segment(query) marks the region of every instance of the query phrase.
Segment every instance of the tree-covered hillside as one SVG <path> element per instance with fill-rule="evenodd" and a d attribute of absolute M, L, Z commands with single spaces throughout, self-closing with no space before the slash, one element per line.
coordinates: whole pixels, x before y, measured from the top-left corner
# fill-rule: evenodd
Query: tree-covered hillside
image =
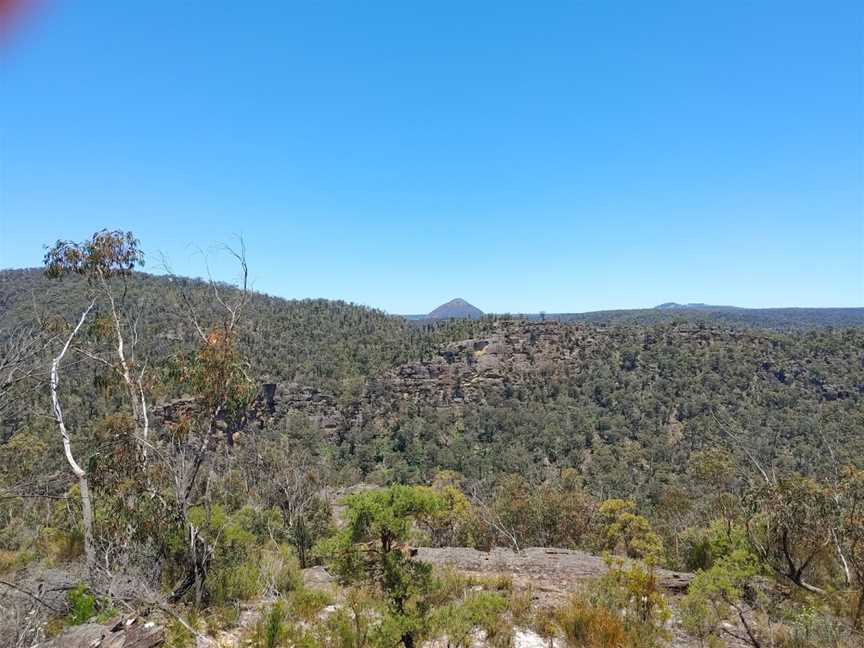
<path fill-rule="evenodd" d="M 617 327 L 541 322 L 500 321 L 486 335 L 442 347 L 434 358 L 401 366 L 369 381 L 358 413 L 345 412 L 349 422 L 334 437 L 343 462 L 387 481 L 427 481 L 442 467 L 476 478 L 515 472 L 535 481 L 564 468 L 577 468 L 591 491 L 626 497 L 638 495 L 644 504 L 658 505 L 666 489 L 692 490 L 687 468 L 692 455 L 712 446 L 726 449 L 749 469 L 748 451 L 761 462 L 783 472 L 826 473 L 834 461 L 859 461 L 864 455 L 864 444 L 858 431 L 864 428 L 864 329 L 778 332 L 707 327 L 683 323 Z"/>
<path fill-rule="evenodd" d="M 379 310 L 345 302 L 320 299 L 289 300 L 252 292 L 240 341 L 253 374 L 259 381 L 296 382 L 337 392 L 342 386 L 418 357 L 441 343 L 468 337 L 483 329 L 483 322 L 455 321 L 428 322 L 419 327 L 410 327 L 402 318 L 387 315 Z M 125 305 L 140 314 L 142 330 L 140 337 L 144 352 L 156 360 L 189 347 L 195 340 L 188 323 L 187 297 L 209 325 L 223 316 L 209 283 L 202 280 L 136 273 L 125 280 L 122 296 Z M 89 287 L 86 280 L 73 276 L 55 282 L 46 278 L 40 269 L 0 270 L 0 336 L 23 326 L 32 326 L 36 320 L 73 319 L 87 303 Z M 238 288 L 226 285 L 218 287 L 227 296 L 235 295 Z"/>
<path fill-rule="evenodd" d="M 252 293 L 237 338 L 249 375 L 256 384 L 276 383 L 279 415 L 268 422 L 272 434 L 308 418 L 308 441 L 342 480 L 428 481 L 439 468 L 454 469 L 475 479 L 514 472 L 539 481 L 551 470 L 576 467 L 593 490 L 621 497 L 639 493 L 644 505 L 657 505 L 665 488 L 690 488 L 686 473 L 690 454 L 708 447 L 726 447 L 746 465 L 746 451 L 785 471 L 823 472 L 829 468 L 828 444 L 844 460 L 864 457 L 860 428 L 864 430 L 864 328 L 824 328 L 782 331 L 711 325 L 680 320 L 622 324 L 484 319 L 429 322 L 420 326 L 363 306 L 324 300 L 293 301 Z M 212 326 L 220 320 L 219 305 L 208 282 L 138 273 L 126 279 L 121 292 L 125 305 L 140 318 L 140 356 L 155 365 L 195 348 L 196 339 L 186 317 L 189 304 Z M 38 319 L 71 321 L 86 303 L 89 285 L 78 276 L 50 282 L 39 270 L 0 271 L 0 330 L 9 331 Z M 70 369 L 79 379 L 70 387 L 81 401 L 95 400 L 88 412 L 108 414 L 118 404 L 101 369 L 83 363 Z M 49 409 L 44 387 L 22 397 L 30 400 L 29 413 L 5 424 L 4 439 Z M 306 398 L 284 393 L 290 384 L 308 392 Z M 162 399 L 182 395 L 163 390 Z M 221 286 L 226 296 L 238 289 Z"/>
<path fill-rule="evenodd" d="M 511 618 L 577 645 L 611 631 L 611 645 L 665 646 L 670 603 L 658 586 L 656 566 L 697 571 L 673 582 L 691 583 L 675 614 L 688 636 L 709 646 L 728 636 L 760 648 L 776 623 L 818 634 L 794 646 L 853 646 L 864 626 L 864 327 L 754 328 L 663 314 L 659 321 L 566 321 L 495 318 L 414 323 L 365 307 L 323 300 L 289 301 L 199 280 L 139 273 L 137 241 L 127 232 L 99 232 L 82 244 L 60 241 L 46 256 L 46 270 L 0 271 L 0 585 L 22 594 L 0 617 L 0 639 L 43 636 L 50 624 L 70 625 L 121 605 L 166 611 L 173 619 L 206 614 L 208 631 L 239 622 L 227 612 L 265 593 L 280 600 L 267 614 L 274 642 L 252 632 L 249 645 L 328 645 L 336 631 L 303 611 L 327 599 L 304 587 L 297 568 L 324 563 L 376 630 L 344 645 L 383 648 L 485 627 L 508 646 Z M 437 546 L 565 547 L 633 559 L 635 563 L 611 562 L 606 575 L 556 611 L 532 610 L 531 594 L 485 592 L 414 557 L 408 543 Z M 27 576 L 59 564 L 73 598 L 33 612 Z M 332 492 L 362 484 L 361 493 L 346 498 L 343 528 L 334 527 Z M 183 620 L 168 645 L 186 645 L 195 629 Z M 282 632 L 278 623 L 305 614 L 309 625 Z M 35 620 L 22 635 L 19 620 Z"/>
<path fill-rule="evenodd" d="M 665 322 L 685 321 L 720 326 L 732 326 L 742 328 L 763 328 L 781 330 L 792 330 L 831 327 L 864 327 L 864 307 L 836 308 L 745 308 L 696 304 L 692 305 L 664 305 L 647 309 L 630 309 L 538 315 L 531 315 L 530 319 L 553 319 L 561 321 L 577 321 L 604 324 L 621 324 L 648 325 Z"/>

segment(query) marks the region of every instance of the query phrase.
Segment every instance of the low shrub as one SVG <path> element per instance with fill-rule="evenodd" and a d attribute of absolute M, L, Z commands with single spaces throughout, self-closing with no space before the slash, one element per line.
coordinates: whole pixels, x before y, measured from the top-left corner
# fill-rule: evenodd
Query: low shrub
<path fill-rule="evenodd" d="M 316 617 L 325 607 L 331 603 L 331 597 L 327 593 L 320 590 L 310 589 L 303 589 L 292 591 L 288 598 L 289 607 L 291 612 L 305 621 L 309 622 L 313 621 Z"/>
<path fill-rule="evenodd" d="M 0 574 L 11 571 L 18 570 L 34 560 L 37 554 L 32 550 L 28 549 L 12 550 L 6 550 L 0 549 Z"/>
<path fill-rule="evenodd" d="M 659 591 L 657 579 L 653 569 L 636 562 L 627 563 L 619 560 L 609 562 L 609 569 L 605 575 L 588 584 L 565 605 L 546 617 L 535 617 L 535 626 L 540 628 L 542 636 L 549 638 L 553 636 L 551 625 L 555 625 L 570 646 L 584 646 L 588 648 L 617 648 L 621 646 L 638 646 L 642 648 L 664 645 L 669 636 L 666 626 L 671 614 L 665 599 Z"/>
<path fill-rule="evenodd" d="M 283 601 L 278 601 L 271 606 L 257 626 L 252 641 L 252 645 L 256 648 L 277 648 L 283 644 L 287 637 L 286 612 Z"/>
<path fill-rule="evenodd" d="M 105 621 L 112 616 L 115 612 L 108 601 L 93 594 L 86 585 L 82 583 L 70 590 L 67 595 L 70 608 L 67 618 L 68 625 L 79 625 L 87 622 L 95 618 L 97 622 Z"/>
<path fill-rule="evenodd" d="M 76 530 L 67 531 L 51 527 L 45 527 L 40 534 L 37 544 L 40 553 L 52 564 L 68 562 L 83 556 L 84 552 L 84 541 L 82 531 Z"/>
<path fill-rule="evenodd" d="M 212 567 L 207 575 L 206 584 L 209 595 L 209 602 L 214 605 L 221 606 L 232 602 L 252 599 L 262 591 L 260 564 L 256 561 L 250 559 L 236 565 Z"/>
<path fill-rule="evenodd" d="M 283 595 L 302 587 L 302 576 L 299 563 L 290 545 L 281 544 L 263 551 L 260 560 L 260 573 L 263 588 L 268 590 L 277 595 Z"/>
<path fill-rule="evenodd" d="M 512 619 L 515 624 L 524 625 L 528 624 L 531 618 L 534 594 L 532 587 L 529 586 L 519 590 L 513 590 L 510 594 L 508 605 Z"/>
<path fill-rule="evenodd" d="M 446 637 L 449 648 L 469 648 L 474 642 L 474 633 L 479 629 L 485 633 L 487 642 L 491 645 L 500 637 L 503 631 L 501 617 L 508 607 L 508 600 L 499 593 L 489 592 L 475 592 L 469 594 L 462 600 L 452 602 L 433 611 L 430 620 L 430 628 L 436 636 Z"/>
<path fill-rule="evenodd" d="M 624 624 L 616 614 L 607 608 L 591 602 L 577 595 L 565 605 L 558 609 L 554 615 L 554 619 L 568 646 L 575 648 L 620 648 L 626 644 L 627 634 Z"/>

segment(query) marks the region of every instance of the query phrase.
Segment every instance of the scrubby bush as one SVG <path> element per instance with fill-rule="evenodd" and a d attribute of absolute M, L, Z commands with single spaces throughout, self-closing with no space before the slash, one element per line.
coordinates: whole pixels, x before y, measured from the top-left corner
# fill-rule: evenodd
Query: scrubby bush
<path fill-rule="evenodd" d="M 52 527 L 44 527 L 40 533 L 37 543 L 39 554 L 48 560 L 49 564 L 58 564 L 76 559 L 84 554 L 84 545 L 83 534 L 79 529 L 65 530 Z"/>
<path fill-rule="evenodd" d="M 291 593 L 288 598 L 290 612 L 304 621 L 311 622 L 325 607 L 331 603 L 331 599 L 330 595 L 323 591 L 314 589 L 302 588 Z"/>
<path fill-rule="evenodd" d="M 654 568 L 635 561 L 627 563 L 613 559 L 606 574 L 597 580 L 592 590 L 595 600 L 611 610 L 618 611 L 631 641 L 641 646 L 650 646 L 660 644 L 668 635 L 665 626 L 671 615 L 667 601 L 660 590 L 657 575 Z"/>
<path fill-rule="evenodd" d="M 722 624 L 731 618 L 743 625 L 742 638 L 750 641 L 752 645 L 758 645 L 758 629 L 748 622 L 744 613 L 745 607 L 742 598 L 750 582 L 760 571 L 759 563 L 754 557 L 743 549 L 738 549 L 731 554 L 718 559 L 710 569 L 698 572 L 690 583 L 687 594 L 681 602 L 681 607 L 684 612 L 682 619 L 687 629 L 693 634 L 703 639 L 720 637 Z"/>
<path fill-rule="evenodd" d="M 500 634 L 499 620 L 508 605 L 507 599 L 497 592 L 476 592 L 468 594 L 464 599 L 455 601 L 434 610 L 431 615 L 430 626 L 432 634 L 446 640 L 447 648 L 469 648 L 475 642 L 475 633 L 480 629 L 488 640 L 491 636 Z"/>
<path fill-rule="evenodd" d="M 272 546 L 266 546 L 260 553 L 260 572 L 263 588 L 279 595 L 283 595 L 301 588 L 303 584 L 300 566 L 292 547 L 284 544 Z"/>
<path fill-rule="evenodd" d="M 591 602 L 580 596 L 571 599 L 568 603 L 557 610 L 553 618 L 568 646 L 572 648 L 619 648 L 625 645 L 627 635 L 623 624 L 616 614 L 607 608 Z"/>
<path fill-rule="evenodd" d="M 84 624 L 92 619 L 103 620 L 108 618 L 115 612 L 107 599 L 96 596 L 83 582 L 70 590 L 67 594 L 70 609 L 67 615 L 67 624 L 72 625 Z"/>
<path fill-rule="evenodd" d="M 16 570 L 21 568 L 36 558 L 36 553 L 33 549 L 8 550 L 0 549 L 0 574 L 10 571 Z"/>
<path fill-rule="evenodd" d="M 290 547 L 276 543 L 272 538 L 284 538 L 281 513 L 271 509 L 258 509 L 247 505 L 233 512 L 218 503 L 207 507 L 195 507 L 189 510 L 189 520 L 214 548 L 205 583 L 209 604 L 216 605 L 251 599 L 266 590 L 282 593 L 296 589 L 301 583 L 298 564 Z"/>
<path fill-rule="evenodd" d="M 597 530 L 598 548 L 605 551 L 621 551 L 625 556 L 642 559 L 655 563 L 662 558 L 662 542 L 659 536 L 653 531 L 647 518 L 634 512 L 636 504 L 632 500 L 610 499 L 601 503 L 598 509 Z"/>
<path fill-rule="evenodd" d="M 428 518 L 443 509 L 443 501 L 439 494 L 429 487 L 395 485 L 385 489 L 365 492 L 347 497 L 346 527 L 331 539 L 321 545 L 318 550 L 326 558 L 341 577 L 348 582 L 365 582 L 380 587 L 388 604 L 388 619 L 384 625 L 390 630 L 399 632 L 405 648 L 413 648 L 415 640 L 424 631 L 433 599 L 434 581 L 430 564 L 414 559 L 407 544 L 414 521 Z"/>
<path fill-rule="evenodd" d="M 716 519 L 711 522 L 708 527 L 689 528 L 682 533 L 680 539 L 684 564 L 689 571 L 708 570 L 716 560 L 726 557 L 738 550 L 748 550 L 748 540 L 746 532 L 739 524 L 723 519 Z"/>
<path fill-rule="evenodd" d="M 286 645 L 294 630 L 294 625 L 289 619 L 285 604 L 282 600 L 277 600 L 274 604 L 263 610 L 261 616 L 250 633 L 245 636 L 246 644 L 252 648 L 279 648 Z"/>

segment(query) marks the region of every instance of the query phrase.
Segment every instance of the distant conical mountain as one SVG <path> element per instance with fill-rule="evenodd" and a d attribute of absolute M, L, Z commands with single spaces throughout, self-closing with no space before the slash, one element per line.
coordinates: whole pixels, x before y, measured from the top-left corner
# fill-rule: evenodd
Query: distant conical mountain
<path fill-rule="evenodd" d="M 461 319 L 477 319 L 483 316 L 483 312 L 463 299 L 456 298 L 438 307 L 426 316 L 430 319 L 450 319 L 454 318 Z"/>

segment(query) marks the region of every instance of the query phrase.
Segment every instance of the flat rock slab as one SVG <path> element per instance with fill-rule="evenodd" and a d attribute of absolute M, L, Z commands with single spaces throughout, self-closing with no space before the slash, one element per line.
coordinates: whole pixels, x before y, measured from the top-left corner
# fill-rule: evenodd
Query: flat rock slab
<path fill-rule="evenodd" d="M 579 581 L 603 575 L 609 569 L 602 557 L 576 550 L 530 547 L 517 552 L 503 548 L 494 548 L 487 552 L 469 548 L 422 548 L 417 549 L 417 558 L 437 566 L 449 566 L 459 571 L 479 574 L 511 576 L 518 585 L 533 587 L 544 599 L 557 599 L 564 598 L 578 587 Z M 657 569 L 661 587 L 676 592 L 685 592 L 693 575 L 689 573 Z"/>
<path fill-rule="evenodd" d="M 316 566 L 302 570 L 302 578 L 305 587 L 315 589 L 330 591 L 335 591 L 337 588 L 337 582 L 335 577 L 323 566 Z"/>
<path fill-rule="evenodd" d="M 105 624 L 88 623 L 71 627 L 58 636 L 49 641 L 38 644 L 35 648 L 156 648 L 164 644 L 164 628 L 151 622 L 143 622 L 137 619 L 126 619 L 120 618 Z"/>

